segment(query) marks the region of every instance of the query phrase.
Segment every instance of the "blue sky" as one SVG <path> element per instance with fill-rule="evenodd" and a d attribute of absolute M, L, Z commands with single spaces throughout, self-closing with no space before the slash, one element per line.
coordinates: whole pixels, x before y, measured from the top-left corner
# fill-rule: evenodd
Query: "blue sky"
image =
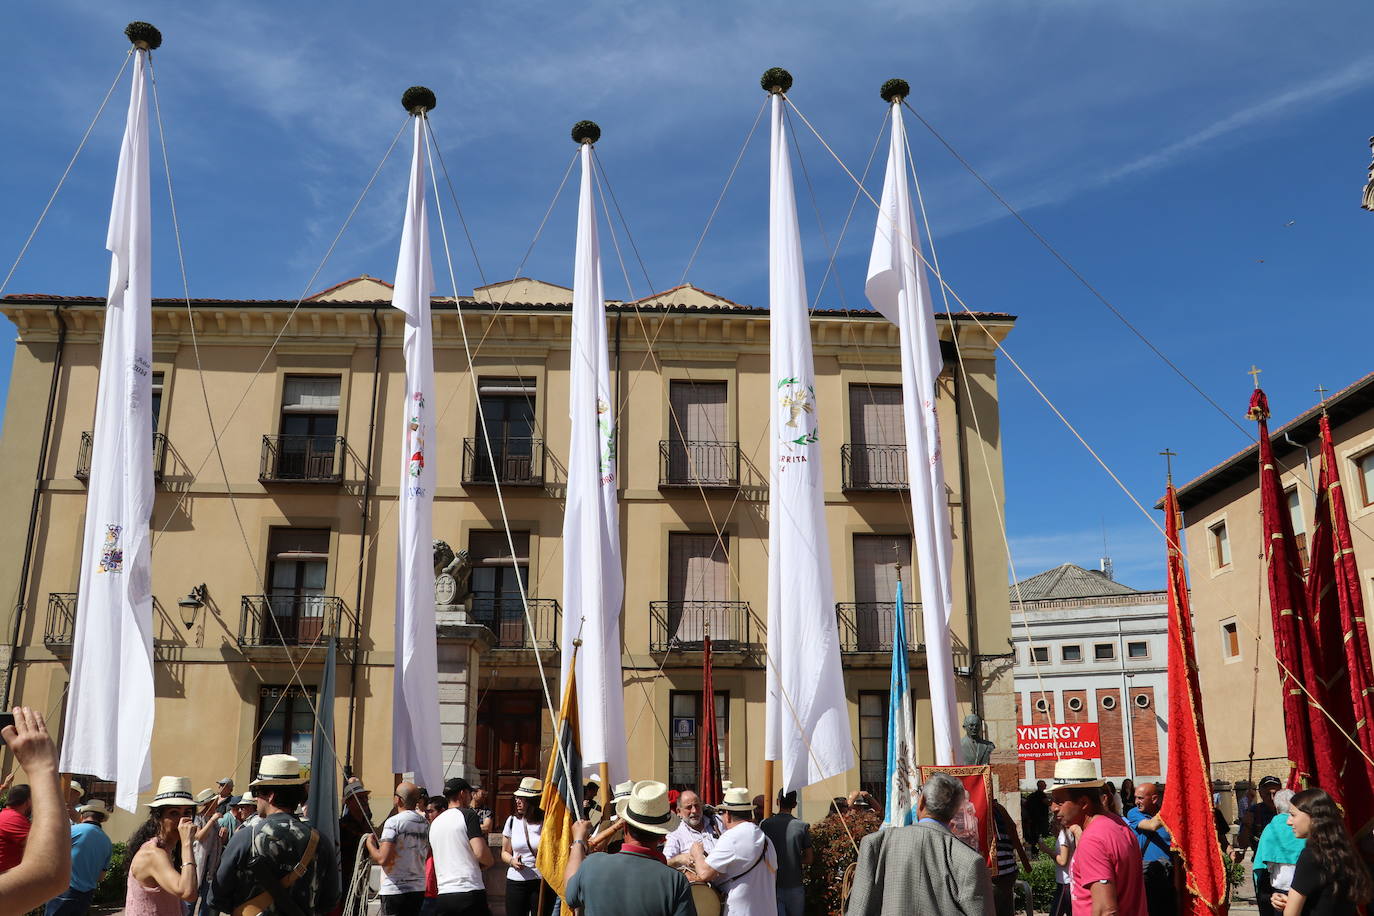
<path fill-rule="evenodd" d="M 0 269 L 7 269 L 125 55 L 124 23 L 152 20 L 166 35 L 155 61 L 193 296 L 296 298 L 404 117 L 397 97 L 411 83 L 430 85 L 440 102 L 431 119 L 490 282 L 511 276 L 575 150 L 567 128 L 582 117 L 602 124 L 599 152 L 656 289 L 676 284 L 760 104 L 759 72 L 779 64 L 796 76 L 791 98 L 853 169 L 863 168 L 884 116 L 877 89 L 891 75 L 912 83 L 912 103 L 1138 327 L 1234 417 L 1242 416 L 1256 362 L 1280 423 L 1312 404 L 1318 383 L 1335 390 L 1367 372 L 1374 215 L 1357 209 L 1374 125 L 1374 6 L 1354 0 L 1308 5 L 1250 0 L 1160 0 L 1147 4 L 1069 0 L 924 0 L 786 4 L 440 3 L 85 2 L 53 0 L 3 6 L 0 117 L 8 132 L 0 157 Z M 1021 316 L 1007 347 L 1142 501 L 1152 505 L 1163 487 L 1162 448 L 1177 450 L 1176 475 L 1187 480 L 1246 444 L 1242 434 L 1157 359 L 1005 213 L 913 119 L 907 123 L 945 276 L 970 307 Z M 1018 574 L 1029 575 L 1066 560 L 1093 566 L 1106 540 L 1121 580 L 1141 588 L 1163 587 L 1160 536 L 1008 365 L 1000 375 L 1010 535 Z M 102 238 L 128 86 L 122 84 L 8 291 L 103 295 L 108 267 Z M 757 134 L 688 280 L 741 302 L 766 303 L 766 134 Z M 406 155 L 393 156 L 314 289 L 363 272 L 389 278 L 394 268 Z M 827 238 L 837 238 L 855 188 L 800 123 L 799 146 Z M 819 304 L 860 306 L 874 214 L 861 202 Z M 568 285 L 575 197 L 567 192 L 523 273 Z M 155 187 L 155 295 L 181 294 L 164 191 Z M 813 296 L 830 256 L 799 169 L 799 201 Z M 640 275 L 629 292 L 606 244 L 608 296 L 644 295 Z M 470 256 L 457 251 L 460 287 L 482 282 Z M 1 334 L 0 372 L 7 380 L 13 333 Z"/>

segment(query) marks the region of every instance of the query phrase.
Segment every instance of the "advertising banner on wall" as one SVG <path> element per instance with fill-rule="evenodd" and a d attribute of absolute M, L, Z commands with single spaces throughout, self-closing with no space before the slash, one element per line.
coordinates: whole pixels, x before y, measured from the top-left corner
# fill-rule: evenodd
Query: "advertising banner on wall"
<path fill-rule="evenodd" d="M 1076 723 L 1047 723 L 1017 726 L 1017 743 L 1018 759 L 1022 761 L 1068 759 L 1073 758 L 1101 758 L 1098 723 L 1092 722 Z"/>

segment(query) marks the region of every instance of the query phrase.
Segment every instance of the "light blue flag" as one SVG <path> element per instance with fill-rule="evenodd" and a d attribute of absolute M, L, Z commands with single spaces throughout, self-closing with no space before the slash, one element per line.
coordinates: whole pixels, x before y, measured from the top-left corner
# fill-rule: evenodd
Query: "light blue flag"
<path fill-rule="evenodd" d="M 893 630 L 889 709 L 885 816 L 883 826 L 906 826 L 916 821 L 917 768 L 915 757 L 913 714 L 908 678 L 908 661 L 905 613 L 901 579 L 897 583 Z"/>

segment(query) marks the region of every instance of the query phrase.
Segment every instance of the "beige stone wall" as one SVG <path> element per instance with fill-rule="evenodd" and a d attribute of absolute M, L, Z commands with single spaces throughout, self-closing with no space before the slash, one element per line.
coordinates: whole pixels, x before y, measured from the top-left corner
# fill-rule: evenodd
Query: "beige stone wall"
<path fill-rule="evenodd" d="M 153 773 L 183 772 L 200 785 L 231 774 L 244 786 L 250 774 L 259 685 L 292 683 L 292 660 L 243 652 L 238 644 L 241 596 L 263 592 L 268 533 L 274 524 L 330 528 L 329 591 L 360 617 L 353 752 L 355 768 L 370 784 L 390 781 L 390 732 L 399 419 L 404 393 L 399 315 L 380 302 L 375 310 L 382 334 L 374 451 L 376 472 L 367 539 L 360 538 L 374 370 L 373 304 L 310 302 L 285 326 L 289 307 L 227 303 L 197 306 L 198 368 L 184 308 L 156 307 L 154 370 L 166 373 L 162 429 L 171 444 L 154 511 L 154 594 L 168 615 L 160 623 Z M 613 382 L 621 402 L 621 527 L 627 576 L 623 619 L 626 713 L 633 776 L 663 778 L 667 771 L 668 692 L 700 687 L 698 662 L 651 654 L 649 602 L 665 599 L 668 532 L 728 530 L 735 596 L 753 608 L 753 641 L 762 643 L 767 601 L 768 333 L 766 313 L 724 311 L 611 315 L 609 337 L 621 353 Z M 959 322 L 967 375 L 957 416 L 951 375 L 942 378 L 939 399 L 955 549 L 953 634 L 957 666 L 971 666 L 970 645 L 982 656 L 982 706 L 1003 765 L 1014 755 L 1006 559 L 1000 526 L 1003 498 L 994 351 L 985 333 Z M 60 719 L 70 659 L 42 642 L 47 595 L 76 590 L 86 486 L 73 477 L 82 432 L 92 428 L 99 358 L 100 303 L 63 303 L 70 325 L 29 588 L 33 601 L 22 621 L 15 698 Z M 530 530 L 529 596 L 562 599 L 561 536 L 567 421 L 569 314 L 507 305 L 499 317 L 473 306 L 465 320 L 478 374 L 535 378 L 538 430 L 548 450 L 545 488 L 503 488 L 510 527 Z M 840 445 L 849 440 L 848 386 L 855 383 L 900 384 L 895 328 L 878 319 L 819 313 L 813 320 L 830 545 L 837 602 L 854 600 L 852 535 L 911 531 L 906 494 L 846 492 L 841 486 Z M 434 317 L 437 409 L 435 536 L 465 547 L 472 530 L 501 530 L 501 510 L 494 489 L 461 485 L 462 441 L 476 434 L 475 390 L 453 305 L 440 304 Z M 0 582 L 15 595 L 56 333 L 41 308 L 5 304 L 20 329 L 6 416 L 0 491 L 15 510 L 0 542 Z M 348 439 L 343 485 L 273 485 L 258 482 L 262 435 L 276 433 L 283 377 L 290 372 L 341 375 L 340 434 Z M 657 443 L 668 436 L 667 384 L 673 378 L 724 379 L 730 382 L 730 433 L 743 452 L 740 491 L 660 490 Z M 736 783 L 762 788 L 763 665 L 756 652 L 720 662 L 715 681 L 731 698 L 730 774 Z M 531 653 L 504 651 L 483 658 L 474 683 L 455 677 L 446 682 L 455 691 L 536 687 L 540 680 Z M 846 662 L 855 740 L 858 690 L 887 690 L 887 661 Z M 337 737 L 343 755 L 354 659 L 344 654 L 338 672 Z M 210 600 L 189 631 L 179 623 L 176 600 L 204 581 Z M 803 811 L 820 816 L 825 799 L 857 787 L 857 773 L 811 788 Z M 918 737 L 923 759 L 931 746 L 929 703 L 920 698 Z M 319 681 L 319 654 L 295 658 L 305 684 Z M 923 658 L 917 656 L 911 683 L 924 696 Z M 999 338 L 1011 329 L 1004 318 L 989 323 Z M 111 829 L 121 835 L 133 821 L 121 815 Z M 557 702 L 557 664 L 546 670 Z M 14 616 L 5 606 L 0 623 L 6 634 Z M 219 456 L 212 447 L 211 417 L 220 437 Z M 960 678 L 964 708 L 970 704 L 967 678 Z M 978 559 L 966 571 L 966 547 Z"/>

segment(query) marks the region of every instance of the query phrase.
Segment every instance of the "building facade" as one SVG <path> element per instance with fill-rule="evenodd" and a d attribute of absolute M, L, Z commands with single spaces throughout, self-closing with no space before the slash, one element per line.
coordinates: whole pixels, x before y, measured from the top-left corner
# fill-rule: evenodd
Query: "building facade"
<path fill-rule="evenodd" d="M 1272 774 L 1285 778 L 1288 768 L 1278 671 L 1262 550 L 1257 445 L 1230 457 L 1177 490 L 1184 523 L 1201 690 L 1215 778 L 1236 781 Z M 1365 603 L 1374 602 L 1374 375 L 1366 376 L 1285 424 L 1271 423 L 1271 441 L 1302 561 L 1306 567 L 1306 540 L 1313 527 L 1320 446 L 1319 421 L 1324 408 L 1329 416 L 1343 493 L 1347 503 L 1357 564 L 1363 574 Z"/>
<path fill-rule="evenodd" d="M 400 319 L 385 282 L 363 277 L 295 301 L 154 301 L 154 422 L 157 498 L 152 522 L 157 704 L 153 772 L 190 775 L 198 785 L 231 774 L 243 785 L 258 755 L 282 751 L 308 757 L 326 640 L 338 639 L 335 747 L 341 761 L 374 786 L 389 783 L 397 506 L 404 383 Z M 703 716 L 717 716 L 726 779 L 761 788 L 766 604 L 769 370 L 767 313 L 685 286 L 635 303 L 608 303 L 608 334 L 619 423 L 620 525 L 626 578 L 623 629 L 626 722 L 632 776 L 694 784 Z M 436 551 L 441 734 L 447 772 L 479 781 L 505 797 L 522 776 L 542 775 L 558 687 L 571 292 L 523 278 L 434 303 L 437 448 Z M 61 721 L 68 680 L 104 304 L 101 298 L 10 295 L 0 305 L 20 333 L 6 407 L 0 486 L 17 516 L 0 534 L 0 586 L 15 597 L 5 627 L 12 698 Z M 896 328 L 874 313 L 817 310 L 813 315 L 820 429 L 825 442 L 826 511 L 851 721 L 861 766 L 803 794 L 818 817 L 828 797 L 881 782 L 896 564 L 913 581 Z M 963 709 L 982 713 L 1007 787 L 1016 778 L 1005 556 L 999 531 L 1003 496 L 994 344 L 1013 327 L 1009 314 L 936 320 L 950 355 L 938 393 L 955 549 L 953 630 Z M 923 649 L 911 652 L 921 752 L 931 744 Z M 708 628 L 715 646 L 715 697 L 701 697 L 701 642 Z M 918 606 L 907 631 L 920 634 Z"/>
<path fill-rule="evenodd" d="M 1099 775 L 1110 780 L 1161 781 L 1167 771 L 1167 593 L 1137 590 L 1112 580 L 1104 573 L 1067 563 L 1013 585 L 1011 592 L 1017 722 L 1023 725 L 1090 722 L 1098 724 L 1100 746 Z M 1023 761 L 1021 787 L 1031 789 L 1039 779 L 1052 779 L 1054 760 Z"/>

